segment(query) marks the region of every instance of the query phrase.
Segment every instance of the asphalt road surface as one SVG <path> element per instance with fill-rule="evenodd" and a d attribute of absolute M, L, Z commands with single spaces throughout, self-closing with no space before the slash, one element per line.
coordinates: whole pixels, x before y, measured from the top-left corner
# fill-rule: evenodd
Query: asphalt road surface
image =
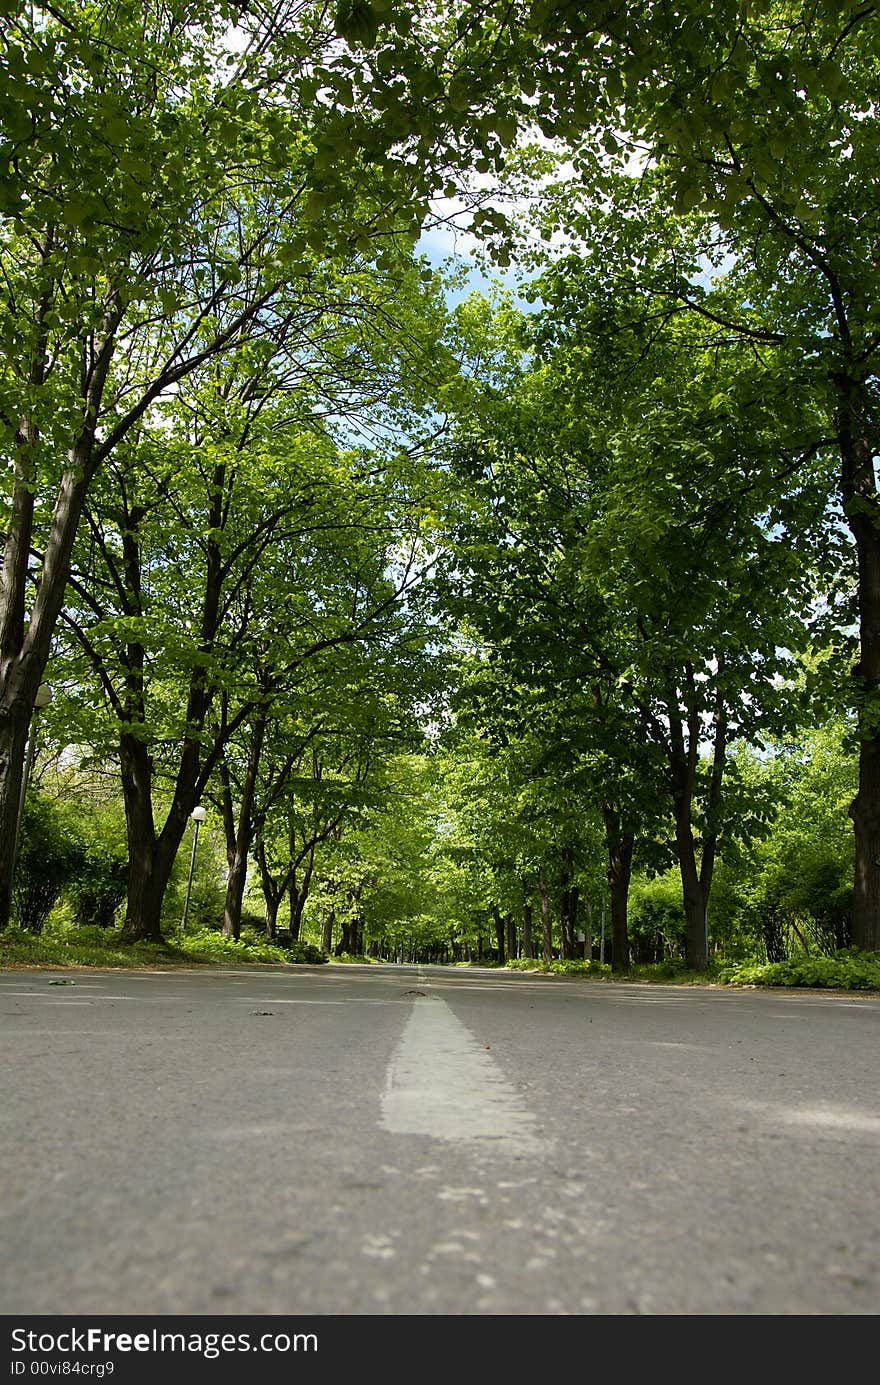
<path fill-rule="evenodd" d="M 1 971 L 2 1086 L 0 1311 L 10 1314 L 303 1315 L 874 1315 L 880 1303 L 880 999 L 864 995 L 765 992 L 628 984 L 492 971 L 333 965 L 159 972 Z"/>

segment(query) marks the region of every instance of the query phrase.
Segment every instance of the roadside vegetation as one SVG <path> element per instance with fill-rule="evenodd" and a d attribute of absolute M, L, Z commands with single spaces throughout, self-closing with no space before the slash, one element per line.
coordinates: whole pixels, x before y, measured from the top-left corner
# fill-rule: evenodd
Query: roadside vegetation
<path fill-rule="evenodd" d="M 184 935 L 173 935 L 159 943 L 128 944 L 119 931 L 86 926 L 49 927 L 38 935 L 12 925 L 0 941 L 0 966 L 11 969 L 75 970 L 80 969 L 164 969 L 247 965 L 282 966 L 333 964 L 377 965 L 382 959 L 375 955 L 329 954 L 310 942 L 272 944 L 253 926 L 245 926 L 238 940 L 225 939 L 217 929 L 198 927 Z M 671 984 L 874 991 L 880 993 L 880 958 L 851 950 L 828 957 L 798 957 L 784 963 L 712 964 L 704 974 L 690 971 L 682 958 L 656 963 L 632 964 L 625 975 L 615 977 L 610 965 L 596 961 L 526 958 L 449 963 L 458 969 L 476 967 L 585 978 L 591 980 Z"/>
<path fill-rule="evenodd" d="M 524 968 L 589 978 L 876 990 L 880 940 L 880 347 L 880 138 L 880 20 L 872 7 L 782 0 L 770 7 L 713 0 L 639 1 L 583 25 L 583 5 L 534 3 L 374 3 L 131 7 L 63 0 L 49 8 L 9 0 L 1 43 L 11 79 L 0 93 L 0 438 L 7 461 L 0 512 L 0 965 L 82 966 L 408 962 Z M 472 257 L 426 255 L 455 225 L 469 234 Z"/>

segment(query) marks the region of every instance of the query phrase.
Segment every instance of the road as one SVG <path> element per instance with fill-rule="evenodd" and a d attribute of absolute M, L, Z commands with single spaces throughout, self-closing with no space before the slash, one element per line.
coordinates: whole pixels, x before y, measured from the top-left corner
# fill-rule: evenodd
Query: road
<path fill-rule="evenodd" d="M 3 1064 L 0 1178 L 3 1236 L 0 1302 L 4 1314 L 309 1315 L 874 1315 L 880 1306 L 880 999 L 871 996 L 747 991 L 620 983 L 471 969 L 334 966 L 139 972 L 0 971 Z"/>

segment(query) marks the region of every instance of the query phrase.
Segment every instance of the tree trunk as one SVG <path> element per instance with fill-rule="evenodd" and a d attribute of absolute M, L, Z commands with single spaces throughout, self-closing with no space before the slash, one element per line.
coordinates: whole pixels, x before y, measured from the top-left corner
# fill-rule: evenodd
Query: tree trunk
<path fill-rule="evenodd" d="M 176 855 L 184 836 L 188 815 L 180 806 L 173 804 L 161 835 L 156 836 L 152 805 L 152 760 L 142 740 L 125 732 L 120 739 L 120 755 L 123 795 L 126 815 L 129 862 L 127 903 L 123 937 L 131 941 L 161 941 L 161 915 L 164 898 Z"/>
<path fill-rule="evenodd" d="M 291 938 L 295 941 L 299 939 L 304 911 L 307 902 L 314 867 L 315 849 L 316 844 L 314 840 L 305 858 L 304 868 L 298 876 L 295 870 L 292 875 L 289 890 L 290 916 L 290 928 Z"/>
<path fill-rule="evenodd" d="M 356 918 L 349 918 L 342 921 L 340 938 L 336 948 L 336 955 L 346 954 L 351 955 L 356 955 L 358 946 L 358 923 Z"/>
<path fill-rule="evenodd" d="M 686 695 L 688 699 L 687 738 L 682 720 L 677 687 L 671 688 L 667 697 L 669 726 L 669 756 L 675 829 L 676 853 L 681 877 L 686 928 L 686 962 L 691 971 L 705 972 L 708 960 L 706 930 L 707 926 L 706 903 L 701 886 L 697 863 L 692 820 L 692 808 L 696 774 L 700 728 L 693 691 L 693 668 L 685 665 Z"/>
<path fill-rule="evenodd" d="M 585 901 L 585 910 L 586 914 L 584 930 L 583 956 L 585 961 L 589 962 L 592 958 L 593 932 L 593 909 L 591 900 Z"/>
<path fill-rule="evenodd" d="M 321 946 L 323 951 L 328 955 L 332 952 L 333 942 L 333 936 L 335 921 L 335 909 L 331 906 L 324 915 L 322 923 L 322 933 Z"/>
<path fill-rule="evenodd" d="M 262 713 L 254 719 L 246 773 L 242 788 L 232 865 L 229 871 L 222 929 L 223 937 L 237 940 L 240 935 L 243 897 L 246 883 L 249 856 L 253 833 L 253 805 L 267 720 L 266 714 Z"/>
<path fill-rule="evenodd" d="M 491 910 L 496 941 L 497 961 L 503 964 L 505 960 L 504 924 L 497 905 L 492 903 Z"/>
<path fill-rule="evenodd" d="M 282 893 L 271 873 L 264 843 L 259 838 L 255 850 L 255 854 L 260 875 L 261 886 L 266 910 L 266 937 L 270 940 L 275 938 L 277 931 L 277 916 Z"/>
<path fill-rule="evenodd" d="M 298 941 L 300 936 L 302 917 L 305 904 L 305 895 L 300 892 L 295 881 L 291 880 L 288 891 L 289 913 L 289 928 L 292 941 Z"/>
<path fill-rule="evenodd" d="M 772 963 L 786 961 L 788 957 L 788 952 L 783 924 L 778 911 L 774 906 L 768 906 L 761 915 L 761 933 L 765 948 L 767 962 Z"/>
<path fill-rule="evenodd" d="M 533 920 L 533 911 L 531 902 L 526 901 L 523 906 L 522 935 L 522 953 L 525 958 L 532 959 L 534 955 L 533 950 L 532 928 Z"/>
<path fill-rule="evenodd" d="M 542 959 L 549 963 L 553 958 L 552 920 L 551 915 L 549 890 L 545 875 L 542 871 L 539 885 L 541 908 L 542 940 Z"/>
<path fill-rule="evenodd" d="M 714 718 L 715 731 L 714 735 L 712 771 L 706 808 L 700 868 L 700 885 L 703 901 L 704 912 L 707 919 L 720 831 L 719 816 L 721 812 L 722 790 L 726 759 L 728 719 L 722 692 L 719 687 L 716 699 Z M 723 655 L 718 657 L 718 672 L 722 673 L 724 666 Z"/>
<path fill-rule="evenodd" d="M 634 834 L 623 830 L 619 813 L 612 804 L 604 804 L 603 809 L 608 866 L 612 943 L 612 972 L 625 975 L 629 969 L 628 915 L 628 892 L 630 883 L 634 842 Z"/>
<path fill-rule="evenodd" d="M 225 754 L 221 757 L 218 767 L 218 774 L 221 784 L 220 802 L 226 853 L 227 867 L 230 873 L 235 865 L 237 833 L 231 776 Z"/>
<path fill-rule="evenodd" d="M 838 397 L 837 420 L 841 459 L 841 480 L 843 505 L 856 547 L 858 562 L 858 596 L 860 647 L 858 663 L 853 670 L 860 738 L 858 790 L 850 808 L 855 837 L 855 864 L 852 929 L 853 945 L 860 950 L 880 952 L 880 714 L 880 521 L 874 459 L 879 447 L 871 440 L 873 407 L 865 384 L 842 375 L 835 380 Z"/>
<path fill-rule="evenodd" d="M 86 493 L 87 479 L 68 473 L 63 478 L 31 615 L 25 632 L 25 591 L 29 557 L 29 540 L 33 497 L 18 494 L 28 488 L 17 478 L 4 556 L 0 568 L 0 932 L 9 924 L 24 766 L 36 695 L 48 661 L 51 639 L 63 602 L 72 548 Z M 71 460 L 86 467 L 86 459 L 73 454 Z M 28 514 L 20 513 L 20 500 Z"/>
<path fill-rule="evenodd" d="M 249 834 L 240 831 L 238 837 L 238 849 L 232 866 L 228 873 L 222 925 L 222 936 L 227 939 L 238 940 L 240 936 L 243 899 L 246 884 L 249 843 L 247 839 Z"/>
<path fill-rule="evenodd" d="M 265 937 L 270 941 L 276 938 L 277 932 L 277 915 L 279 904 L 279 899 L 277 895 L 273 898 L 267 897 L 264 889 L 264 899 L 266 907 L 266 930 Z"/>
<path fill-rule="evenodd" d="M 562 883 L 560 911 L 560 928 L 561 950 L 563 959 L 571 961 L 574 957 L 574 943 L 571 894 L 572 890 L 573 852 L 569 846 L 561 850 L 561 879 Z"/>
<path fill-rule="evenodd" d="M 513 960 L 517 957 L 517 940 L 516 925 L 513 913 L 509 912 L 505 915 L 506 943 L 508 959 Z"/>
<path fill-rule="evenodd" d="M 686 929 L 686 960 L 689 968 L 703 973 L 707 967 L 706 907 L 697 864 L 693 833 L 690 816 L 690 802 L 675 794 L 674 805 L 676 832 L 676 852 L 681 876 Z"/>
<path fill-rule="evenodd" d="M 32 418 L 20 418 L 15 437 L 15 471 L 0 570 L 0 932 L 7 927 L 10 915 L 24 763 L 36 695 L 48 661 L 53 635 L 63 605 L 74 542 L 90 484 L 96 468 L 95 430 L 122 310 L 116 289 L 107 291 L 103 319 L 94 334 L 89 362 L 85 362 L 81 381 L 80 428 L 67 453 L 67 468 L 62 475 L 29 616 L 27 610 L 31 571 L 33 521 L 36 499 L 37 458 L 41 444 L 39 428 Z M 34 348 L 27 372 L 35 396 L 39 394 L 51 365 L 46 324 L 52 305 L 49 289 L 38 307 Z M 53 236 L 50 232 L 36 252 L 44 263 L 53 253 Z"/>
<path fill-rule="evenodd" d="M 578 929 L 578 913 L 580 896 L 578 886 L 572 885 L 569 891 L 569 928 L 571 944 L 572 959 L 578 958 L 579 953 L 577 937 Z"/>
<path fill-rule="evenodd" d="M 20 803 L 35 688 L 30 694 L 30 679 L 9 677 L 0 695 L 0 817 L 0 931 L 8 925 L 12 906 L 12 892 L 19 824 Z"/>

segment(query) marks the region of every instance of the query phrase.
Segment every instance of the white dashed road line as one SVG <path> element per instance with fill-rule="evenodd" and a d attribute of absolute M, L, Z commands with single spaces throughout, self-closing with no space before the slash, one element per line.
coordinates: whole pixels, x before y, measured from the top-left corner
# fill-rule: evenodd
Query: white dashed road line
<path fill-rule="evenodd" d="M 491 1142 L 514 1154 L 546 1153 L 548 1145 L 537 1133 L 536 1123 L 515 1087 L 507 1080 L 493 1057 L 439 997 L 417 997 L 400 1043 L 389 1065 L 382 1103 L 382 1126 L 391 1133 L 426 1135 L 442 1141 Z"/>

